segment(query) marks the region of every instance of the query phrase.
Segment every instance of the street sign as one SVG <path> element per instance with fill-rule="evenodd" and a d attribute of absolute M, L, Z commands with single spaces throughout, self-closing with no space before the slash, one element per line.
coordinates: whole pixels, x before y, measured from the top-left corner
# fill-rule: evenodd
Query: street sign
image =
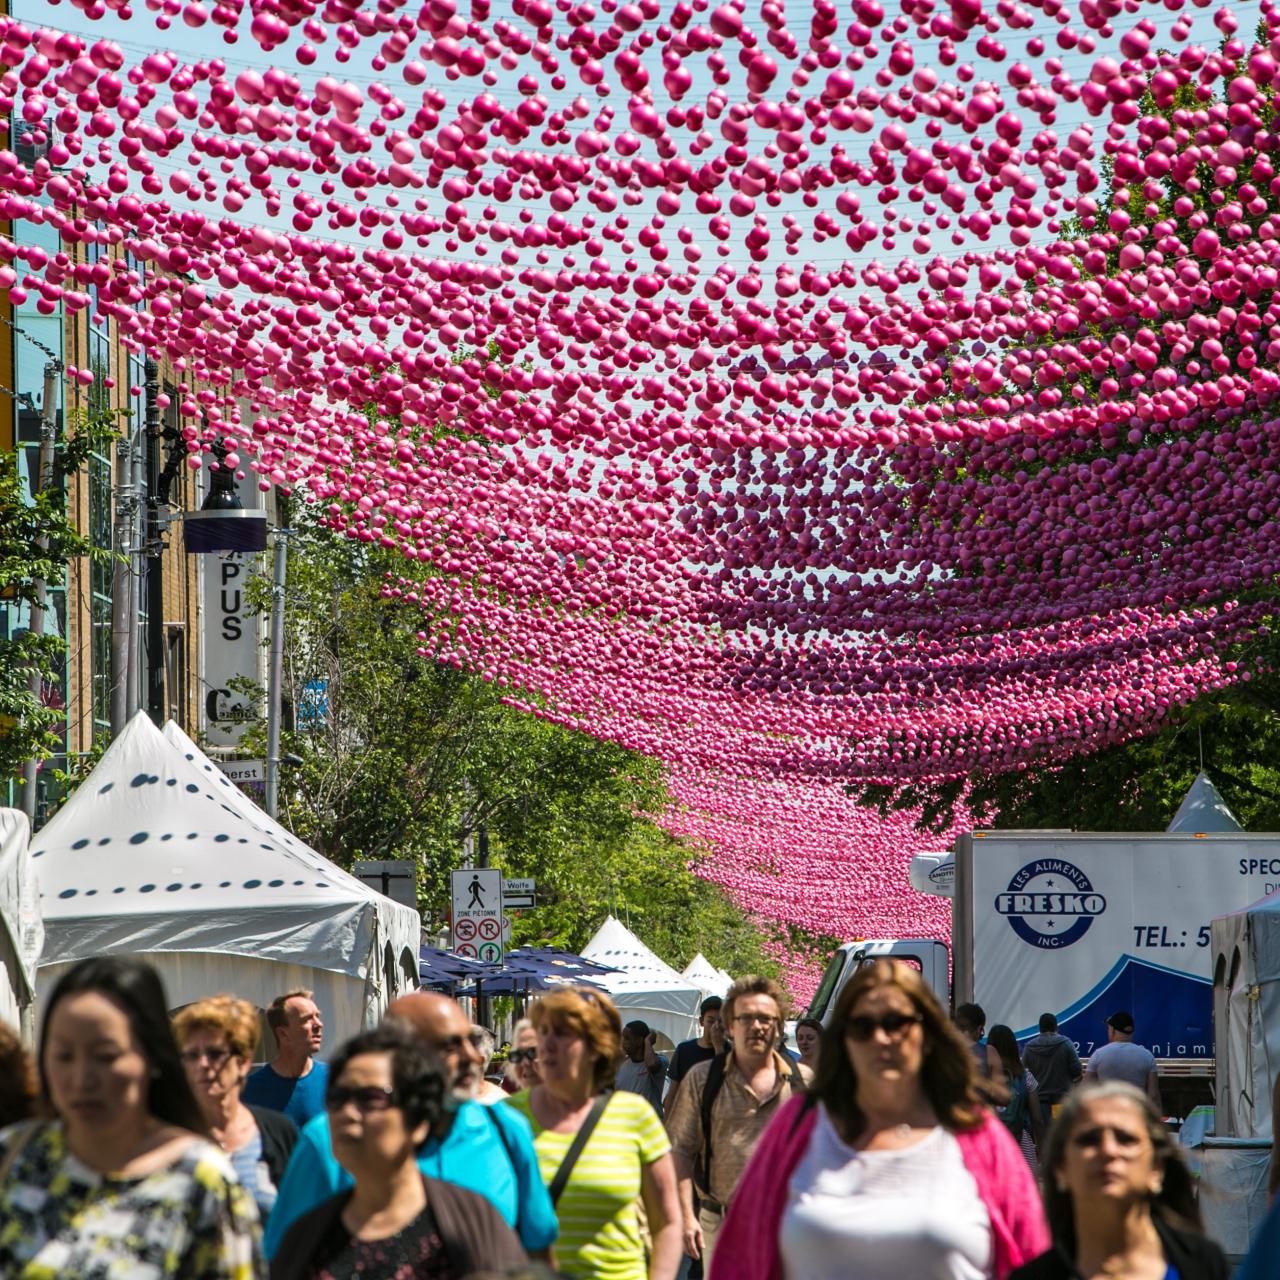
<path fill-rule="evenodd" d="M 503 958 L 502 919 L 502 879 L 500 870 L 491 868 L 470 868 L 454 871 L 451 878 L 452 904 L 453 951 L 458 955 L 499 965 Z"/>
<path fill-rule="evenodd" d="M 533 908 L 536 903 L 536 882 L 534 878 L 513 878 L 503 880 L 503 905 L 506 910 L 515 910 Z"/>
<path fill-rule="evenodd" d="M 357 860 L 353 866 L 353 874 L 379 892 L 393 900 L 416 910 L 418 906 L 416 885 L 417 865 L 413 860 Z"/>
<path fill-rule="evenodd" d="M 223 761 L 221 765 L 222 770 L 231 781 L 237 784 L 265 782 L 265 768 L 264 761 L 260 759 L 236 759 Z"/>

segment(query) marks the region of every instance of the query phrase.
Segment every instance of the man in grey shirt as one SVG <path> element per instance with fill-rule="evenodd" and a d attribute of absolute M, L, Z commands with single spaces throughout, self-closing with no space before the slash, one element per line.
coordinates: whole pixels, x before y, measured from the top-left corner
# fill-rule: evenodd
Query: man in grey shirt
<path fill-rule="evenodd" d="M 1147 1093 L 1159 1112 L 1161 1105 L 1155 1057 L 1149 1050 L 1133 1042 L 1135 1026 L 1132 1014 L 1118 1010 L 1107 1019 L 1108 1043 L 1097 1050 L 1090 1057 L 1086 1073 L 1086 1079 L 1107 1082 L 1120 1079 Z"/>
<path fill-rule="evenodd" d="M 663 1089 L 667 1071 L 667 1062 L 655 1052 L 656 1035 L 645 1022 L 636 1020 L 627 1024 L 622 1030 L 622 1046 L 624 1058 L 616 1073 L 615 1089 L 638 1093 L 650 1102 L 659 1116 L 663 1115 Z"/>

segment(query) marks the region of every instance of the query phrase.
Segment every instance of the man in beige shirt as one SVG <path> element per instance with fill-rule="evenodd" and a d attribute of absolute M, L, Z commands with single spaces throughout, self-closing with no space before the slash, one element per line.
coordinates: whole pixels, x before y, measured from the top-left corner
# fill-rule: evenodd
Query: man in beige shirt
<path fill-rule="evenodd" d="M 769 978 L 750 976 L 737 981 L 724 999 L 724 1024 L 732 1047 L 725 1056 L 696 1064 L 684 1078 L 668 1126 L 676 1166 L 684 1226 L 685 1251 L 692 1259 L 703 1258 L 706 1274 L 722 1219 L 755 1145 L 770 1119 L 792 1093 L 805 1087 L 811 1074 L 778 1052 L 785 1014 L 785 997 L 780 987 Z M 708 1110 L 704 1100 L 710 1092 L 709 1125 L 703 1123 Z M 699 1204 L 695 1206 L 695 1181 Z"/>

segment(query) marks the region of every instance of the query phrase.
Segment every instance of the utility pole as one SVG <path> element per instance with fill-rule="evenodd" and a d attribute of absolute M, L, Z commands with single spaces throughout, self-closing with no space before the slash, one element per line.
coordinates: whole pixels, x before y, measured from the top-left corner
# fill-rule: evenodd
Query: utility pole
<path fill-rule="evenodd" d="M 55 358 L 45 364 L 37 485 L 33 487 L 38 495 L 52 485 L 57 431 L 57 388 L 63 365 Z M 33 757 L 24 763 L 21 807 L 34 827 L 37 805 L 37 762 Z M 44 635 L 48 601 L 47 582 L 42 578 L 35 583 L 35 598 L 31 606 L 30 633 L 38 638 Z M 29 691 L 38 701 L 43 699 L 42 677 L 36 670 L 30 677 Z M 49 548 L 47 536 L 38 540 L 38 550 L 46 554 Z"/>
<path fill-rule="evenodd" d="M 137 603 L 134 582 L 135 567 L 137 491 L 134 487 L 134 439 L 137 431 L 131 431 L 129 437 L 118 442 L 117 453 L 113 547 L 117 558 L 113 570 L 111 647 L 111 731 L 113 739 L 122 731 L 133 709 L 130 701 L 131 683 L 136 694 L 136 679 L 131 672 L 136 656 L 134 634 L 137 624 Z"/>
<path fill-rule="evenodd" d="M 158 400 L 158 364 L 149 357 L 145 363 L 146 406 L 145 413 L 146 457 L 146 567 L 147 623 L 146 648 L 147 657 L 146 704 L 149 714 L 158 727 L 165 721 L 164 693 L 163 548 L 160 516 L 161 452 L 161 430 Z"/>
<path fill-rule="evenodd" d="M 284 609 L 285 605 L 287 564 L 287 540 L 291 531 L 286 528 L 277 528 L 275 537 L 269 665 L 268 747 L 265 765 L 265 807 L 269 816 L 276 820 L 278 813 L 279 778 L 281 756 L 280 747 L 282 705 Z"/>

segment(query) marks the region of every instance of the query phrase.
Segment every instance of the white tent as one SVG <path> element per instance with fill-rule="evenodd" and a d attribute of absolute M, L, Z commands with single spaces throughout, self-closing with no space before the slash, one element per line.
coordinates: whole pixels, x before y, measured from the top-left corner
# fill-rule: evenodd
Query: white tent
<path fill-rule="evenodd" d="M 1167 830 L 1172 833 L 1180 832 L 1203 833 L 1236 832 L 1243 829 L 1228 807 L 1225 801 L 1205 772 L 1201 770 L 1195 778 Z"/>
<path fill-rule="evenodd" d="M 29 1012 L 35 995 L 37 967 L 44 939 L 43 923 L 40 916 L 38 891 L 28 846 L 30 829 L 25 812 L 0 807 L 0 966 L 3 970 L 3 979 L 0 983 L 0 1021 L 22 1031 L 27 1040 L 34 1038 Z"/>
<path fill-rule="evenodd" d="M 376 1021 L 391 997 L 417 986 L 418 913 L 381 895 L 302 844 L 258 809 L 186 738 L 180 748 L 139 712 L 109 747 L 102 760 L 31 845 L 41 888 L 47 943 L 36 986 L 43 996 L 70 964 L 93 955 L 142 954 L 160 970 L 173 1008 L 221 991 L 231 991 L 263 1007 L 285 989 L 312 988 L 324 1017 L 328 1047 Z"/>
<path fill-rule="evenodd" d="M 681 975 L 685 980 L 698 987 L 705 997 L 714 995 L 723 998 L 732 982 L 727 975 L 710 964 L 703 954 L 698 952 Z"/>
<path fill-rule="evenodd" d="M 1217 1110 L 1215 1131 L 1218 1137 L 1259 1138 L 1271 1135 L 1274 1118 L 1271 1113 L 1272 1086 L 1280 1066 L 1280 891 L 1242 910 L 1211 921 L 1211 943 L 1214 968 L 1214 1008 Z"/>
<path fill-rule="evenodd" d="M 595 980 L 607 990 L 625 1020 L 643 1020 L 674 1044 L 698 1035 L 698 1008 L 704 996 L 702 991 L 658 957 L 616 918 L 609 916 L 582 952 L 583 957 L 616 968 L 621 972 L 602 975 Z"/>

